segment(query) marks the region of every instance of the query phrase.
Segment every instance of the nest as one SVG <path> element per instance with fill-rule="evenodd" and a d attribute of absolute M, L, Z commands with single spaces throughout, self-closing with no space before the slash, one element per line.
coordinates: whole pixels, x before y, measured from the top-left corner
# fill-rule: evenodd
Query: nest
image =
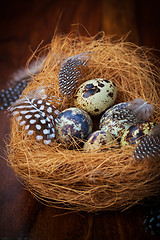
<path fill-rule="evenodd" d="M 107 151 L 91 152 L 86 152 L 81 149 L 65 149 L 62 144 L 55 141 L 51 146 L 36 141 L 33 136 L 28 136 L 24 128 L 19 126 L 13 117 L 11 120 L 11 139 L 8 148 L 8 158 L 9 163 L 29 191 L 37 198 L 47 205 L 60 207 L 64 208 L 68 207 L 73 210 L 93 212 L 104 210 L 114 210 L 125 209 L 144 200 L 160 193 L 160 162 L 157 158 L 150 161 L 136 161 L 132 158 L 134 146 L 127 146 L 120 148 L 114 148 L 114 142 L 108 146 Z M 104 78 L 112 81 L 118 86 L 118 92 L 116 103 L 132 100 L 136 98 L 141 98 L 154 104 L 155 108 L 154 121 L 159 122 L 160 116 L 159 72 L 155 64 L 155 59 L 149 50 L 121 40 L 117 41 L 112 41 L 112 39 L 103 35 L 94 37 L 87 37 L 77 36 L 71 34 L 67 36 L 55 36 L 49 46 L 47 46 L 47 56 L 45 60 L 43 69 L 37 76 L 32 76 L 32 80 L 23 93 L 23 95 L 27 94 L 38 87 L 46 86 L 46 93 L 50 96 L 62 97 L 59 88 L 58 74 L 63 59 L 84 52 L 92 52 L 92 57 L 88 63 L 88 67 L 83 76 L 78 84 L 90 79 L 99 78 Z M 72 97 L 67 101 L 64 97 L 63 104 L 57 106 L 60 111 L 68 107 L 72 107 Z M 95 129 L 98 127 L 95 120 Z"/>

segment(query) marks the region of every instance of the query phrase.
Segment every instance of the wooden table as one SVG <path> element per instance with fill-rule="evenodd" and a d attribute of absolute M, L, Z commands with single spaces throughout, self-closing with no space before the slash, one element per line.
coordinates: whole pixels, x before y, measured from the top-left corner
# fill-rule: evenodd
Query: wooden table
<path fill-rule="evenodd" d="M 103 30 L 107 35 L 116 34 L 118 38 L 129 33 L 127 40 L 140 45 L 160 49 L 160 43 L 159 38 L 160 32 L 159 1 L 117 0 L 83 0 L 79 1 L 51 0 L 38 1 L 38 0 L 24 1 L 16 0 L 11 2 L 5 1 L 0 7 L 0 89 L 6 87 L 12 73 L 17 69 L 24 66 L 28 58 L 41 42 L 43 40 L 42 47 L 50 42 L 54 33 L 68 33 L 73 29 L 78 28 L 81 34 L 87 34 L 86 30 L 92 35 Z M 18 181 L 13 170 L 9 167 L 4 159 L 5 155 L 4 151 L 5 145 L 3 139 L 10 133 L 9 124 L 9 118 L 5 112 L 1 110 L 0 115 L 0 146 L 1 150 L 0 169 L 0 240 L 28 239 L 35 240 L 79 240 L 81 239 L 88 240 L 92 239 L 97 240 L 109 239 L 132 240 L 147 240 L 158 239 L 158 237 L 152 236 L 144 230 L 143 219 L 146 209 L 141 206 L 136 206 L 124 212 L 102 212 L 97 214 L 85 213 L 76 213 L 60 209 L 45 207 L 35 200 L 29 192 L 25 191 L 23 187 Z M 157 56 L 160 56 L 157 51 Z"/>

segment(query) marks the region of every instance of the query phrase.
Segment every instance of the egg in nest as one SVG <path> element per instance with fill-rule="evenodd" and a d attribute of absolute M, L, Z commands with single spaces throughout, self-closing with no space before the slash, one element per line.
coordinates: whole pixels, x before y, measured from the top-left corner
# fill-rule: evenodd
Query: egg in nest
<path fill-rule="evenodd" d="M 105 79 L 93 79 L 85 82 L 78 87 L 73 98 L 74 102 L 74 106 L 75 106 L 82 109 L 86 111 L 92 115 L 98 115 L 114 104 L 117 94 L 117 89 L 116 85 L 112 81 Z"/>
<path fill-rule="evenodd" d="M 88 139 L 85 143 L 83 148 L 84 148 L 85 151 L 94 151 L 101 150 L 105 149 L 105 146 L 112 141 L 113 141 L 113 137 L 108 133 L 103 131 L 98 130 L 94 132 L 89 135 Z"/>
<path fill-rule="evenodd" d="M 130 110 L 127 109 L 127 107 L 129 103 L 128 102 L 124 102 L 115 105 L 107 110 L 105 112 L 102 116 L 100 120 L 99 129 L 109 133 L 113 135 L 112 136 L 116 138 L 121 136 L 124 132 L 127 129 L 133 124 L 134 118 L 133 120 L 131 113 L 130 115 Z"/>
<path fill-rule="evenodd" d="M 142 121 L 148 121 L 152 116 L 154 111 L 154 107 L 153 104 L 147 102 L 143 99 L 139 98 L 137 98 L 133 100 L 128 102 L 123 102 L 116 105 L 108 109 L 102 116 L 100 120 L 100 124 L 99 127 L 101 130 L 108 131 L 115 137 L 121 137 L 126 130 L 132 125 Z"/>
<path fill-rule="evenodd" d="M 129 127 L 124 133 L 121 139 L 121 144 L 122 146 L 129 145 L 137 144 L 140 140 L 141 139 L 146 135 L 150 135 L 152 131 L 156 124 L 155 122 L 141 122 L 137 123 Z"/>
<path fill-rule="evenodd" d="M 93 124 L 91 119 L 88 113 L 81 109 L 76 108 L 72 107 L 74 108 L 69 108 L 62 111 L 56 119 L 55 121 L 56 123 L 56 131 L 58 139 L 62 142 L 67 144 L 71 145 L 74 141 L 79 142 L 84 139 L 92 132 L 92 128 Z"/>

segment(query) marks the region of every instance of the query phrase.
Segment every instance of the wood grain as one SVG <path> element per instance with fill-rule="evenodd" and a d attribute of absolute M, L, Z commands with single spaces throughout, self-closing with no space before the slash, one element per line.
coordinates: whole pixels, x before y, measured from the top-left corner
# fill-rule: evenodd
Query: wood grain
<path fill-rule="evenodd" d="M 114 35 L 118 38 L 129 34 L 127 40 L 131 41 L 137 44 L 160 49 L 159 32 L 160 32 L 159 1 L 154 1 L 154 5 L 151 1 L 125 0 L 121 1 L 117 0 L 86 0 L 77 1 L 53 0 L 41 0 L 23 1 L 17 0 L 15 1 L 6 1 L 1 5 L 0 12 L 0 88 L 6 87 L 14 71 L 24 66 L 27 60 L 35 50 L 39 44 L 43 41 L 42 46 L 50 43 L 52 36 L 57 33 L 66 34 L 75 29 L 84 35 L 94 35 L 99 31 L 103 31 L 108 35 Z M 6 157 L 3 151 L 5 146 L 3 139 L 9 134 L 9 116 L 2 112 L 0 114 L 0 146 L 1 150 L 0 169 L 0 240 L 14 239 L 51 240 L 78 240 L 82 239 L 87 240 L 111 239 L 130 240 L 146 240 L 159 239 L 145 232 L 143 224 L 143 218 L 145 211 L 143 207 L 137 206 L 124 212 L 102 212 L 97 214 L 85 213 L 76 213 L 60 209 L 45 207 L 32 197 L 19 182 L 16 175 L 4 159 Z M 155 53 L 159 56 L 159 52 Z"/>

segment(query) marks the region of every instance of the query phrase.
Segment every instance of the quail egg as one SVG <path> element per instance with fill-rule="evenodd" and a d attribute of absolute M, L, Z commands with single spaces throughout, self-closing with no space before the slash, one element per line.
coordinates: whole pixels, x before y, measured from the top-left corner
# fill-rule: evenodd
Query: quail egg
<path fill-rule="evenodd" d="M 145 135 L 149 135 L 156 124 L 157 123 L 151 122 L 141 122 L 137 123 L 131 126 L 126 130 L 122 136 L 121 140 L 121 144 L 122 146 L 134 144 L 138 143 L 139 140 Z"/>
<path fill-rule="evenodd" d="M 110 133 L 113 137 L 117 138 L 121 136 L 124 132 L 127 129 L 132 125 L 134 124 L 134 117 L 130 110 L 125 107 L 127 107 L 129 103 L 127 102 L 123 102 L 118 104 L 117 104 L 106 110 L 104 114 L 102 116 L 100 120 L 99 129 Z"/>
<path fill-rule="evenodd" d="M 73 98 L 74 102 L 74 106 L 75 106 L 82 109 L 86 111 L 92 115 L 98 115 L 114 104 L 117 94 L 117 89 L 116 85 L 112 81 L 105 79 L 93 79 L 85 82 L 78 87 Z"/>
<path fill-rule="evenodd" d="M 81 109 L 76 108 L 72 107 L 74 108 L 69 108 L 62 111 L 56 119 L 55 121 L 56 123 L 56 131 L 58 139 L 62 142 L 68 144 L 72 144 L 73 140 L 74 140 L 77 142 L 86 138 L 92 131 L 92 126 L 93 124 L 91 119 L 88 113 Z"/>
<path fill-rule="evenodd" d="M 109 133 L 102 131 L 98 130 L 94 132 L 89 135 L 88 139 L 85 143 L 83 147 L 85 151 L 93 151 L 98 150 L 105 149 L 105 145 L 113 140 L 113 138 Z"/>

